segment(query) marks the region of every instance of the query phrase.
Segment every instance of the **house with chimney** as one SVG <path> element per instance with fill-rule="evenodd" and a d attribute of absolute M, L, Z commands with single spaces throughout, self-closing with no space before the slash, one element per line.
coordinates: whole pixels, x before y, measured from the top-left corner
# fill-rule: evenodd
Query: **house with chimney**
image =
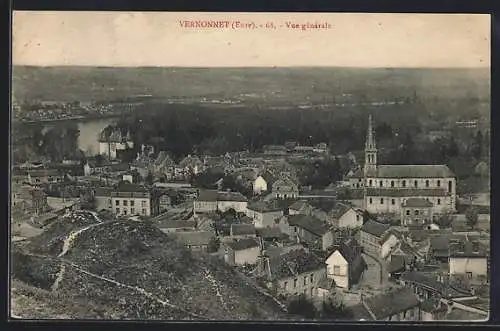
<path fill-rule="evenodd" d="M 295 237 L 306 245 L 325 251 L 333 245 L 334 239 L 333 233 L 328 225 L 314 216 L 299 214 L 295 215 L 291 215 L 283 216 L 278 222 L 280 229 L 291 237 Z"/>
<path fill-rule="evenodd" d="M 466 237 L 465 239 L 451 244 L 448 262 L 450 276 L 458 276 L 469 281 L 477 281 L 479 280 L 486 281 L 488 274 L 488 254 L 486 248 L 481 246 L 479 242 L 470 240 Z"/>
<path fill-rule="evenodd" d="M 240 213 L 245 213 L 247 209 L 248 199 L 239 192 L 230 192 L 211 190 L 203 190 L 199 192 L 198 197 L 194 201 L 194 211 L 201 213 L 207 213 L 219 211 L 224 212 L 232 209 Z"/>
<path fill-rule="evenodd" d="M 398 244 L 400 240 L 398 236 L 391 230 L 389 225 L 370 220 L 363 225 L 359 234 L 360 243 L 365 253 L 379 259 L 385 259 Z"/>
<path fill-rule="evenodd" d="M 252 219 L 254 224 L 256 228 L 265 228 L 277 226 L 276 221 L 277 220 L 282 217 L 284 213 L 282 208 L 274 204 L 269 203 L 261 201 L 256 202 L 252 202 L 247 205 L 246 215 Z"/>
<path fill-rule="evenodd" d="M 270 256 L 264 250 L 257 264 L 257 275 L 266 283 L 268 288 L 277 293 L 278 297 L 295 297 L 302 295 L 311 299 L 317 296 L 318 285 L 322 279 L 326 276 L 326 266 L 323 260 L 314 254 L 302 248 L 291 250 L 284 254 L 278 254 Z"/>

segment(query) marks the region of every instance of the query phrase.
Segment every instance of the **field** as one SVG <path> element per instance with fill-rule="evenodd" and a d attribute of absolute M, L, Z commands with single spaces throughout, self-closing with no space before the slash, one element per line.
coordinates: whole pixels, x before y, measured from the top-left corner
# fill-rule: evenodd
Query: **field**
<path fill-rule="evenodd" d="M 162 98 L 185 97 L 228 98 L 238 97 L 249 102 L 259 101 L 274 102 L 284 101 L 291 102 L 327 102 L 348 100 L 351 95 L 358 99 L 381 101 L 396 97 L 411 97 L 416 93 L 427 98 L 437 97 L 444 98 L 468 97 L 489 98 L 489 88 L 490 74 L 488 70 L 470 69 L 367 69 L 345 68 L 110 68 L 88 67 L 13 67 L 13 82 L 14 96 L 18 101 L 37 99 L 56 101 L 72 101 L 107 100 L 142 94 L 150 94 Z"/>

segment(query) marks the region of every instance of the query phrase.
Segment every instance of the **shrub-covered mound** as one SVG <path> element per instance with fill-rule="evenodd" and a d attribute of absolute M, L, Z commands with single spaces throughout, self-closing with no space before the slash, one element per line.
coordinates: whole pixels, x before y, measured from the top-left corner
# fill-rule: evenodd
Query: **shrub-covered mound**
<path fill-rule="evenodd" d="M 54 278 L 59 278 L 56 292 L 63 296 L 77 300 L 88 300 L 96 305 L 105 307 L 109 315 L 121 319 L 223 319 L 230 320 L 253 319 L 280 319 L 282 312 L 275 302 L 252 287 L 246 279 L 221 261 L 208 256 L 193 256 L 173 239 L 148 223 L 129 221 L 118 221 L 111 223 L 105 223 L 82 232 L 75 238 L 63 258 L 73 264 L 62 263 L 66 266 Z M 30 282 L 30 277 L 16 277 L 38 287 L 40 283 Z M 39 251 L 28 252 L 36 247 L 32 245 L 25 254 L 40 254 Z M 51 260 L 38 259 L 37 263 L 46 263 L 51 266 Z M 58 231 L 53 235 L 67 237 Z M 50 240 L 50 230 L 44 235 Z"/>

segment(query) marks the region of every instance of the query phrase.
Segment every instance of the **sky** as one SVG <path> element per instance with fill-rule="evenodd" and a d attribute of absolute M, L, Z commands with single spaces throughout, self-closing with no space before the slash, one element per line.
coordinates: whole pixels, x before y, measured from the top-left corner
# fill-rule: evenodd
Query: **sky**
<path fill-rule="evenodd" d="M 16 11 L 13 15 L 12 42 L 12 65 L 55 66 L 68 65 L 105 66 L 232 67 L 272 67 L 315 66 L 355 67 L 399 67 L 490 68 L 490 15 L 476 14 L 385 14 L 313 13 L 246 13 L 110 12 L 28 12 Z M 229 29 L 200 28 L 182 28 L 179 22 L 186 20 L 194 21 L 209 20 L 222 20 L 231 22 Z M 330 29 L 293 29 L 286 26 L 287 22 L 300 24 L 329 23 Z M 235 21 L 262 24 L 264 28 L 250 29 L 231 29 Z M 272 22 L 276 29 L 265 29 L 266 23 Z"/>

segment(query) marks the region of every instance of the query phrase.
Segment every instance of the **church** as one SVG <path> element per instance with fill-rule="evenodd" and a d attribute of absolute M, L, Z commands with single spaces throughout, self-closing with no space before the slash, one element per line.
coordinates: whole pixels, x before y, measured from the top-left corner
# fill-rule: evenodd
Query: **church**
<path fill-rule="evenodd" d="M 365 145 L 365 162 L 364 167 L 357 170 L 349 178 L 350 187 L 356 189 L 364 189 L 363 200 L 364 209 L 373 214 L 386 213 L 400 215 L 403 225 L 428 223 L 440 215 L 456 211 L 456 177 L 447 165 L 384 165 L 378 164 L 377 154 L 377 147 L 371 114 L 370 114 Z"/>

